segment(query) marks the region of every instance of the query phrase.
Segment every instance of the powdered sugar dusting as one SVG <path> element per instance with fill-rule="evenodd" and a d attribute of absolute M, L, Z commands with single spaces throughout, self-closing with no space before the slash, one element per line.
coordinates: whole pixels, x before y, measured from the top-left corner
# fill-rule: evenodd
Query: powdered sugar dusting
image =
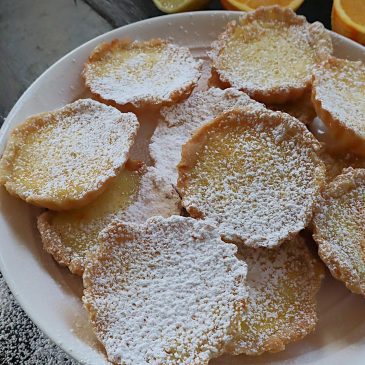
<path fill-rule="evenodd" d="M 348 128 L 363 138 L 365 138 L 365 65 L 359 61 L 353 61 L 331 58 L 316 69 L 314 83 L 314 88 L 313 92 L 315 99 L 321 103 L 321 108 L 326 111 L 346 128 Z"/>
<path fill-rule="evenodd" d="M 327 182 L 329 182 L 339 175 L 346 169 L 350 167 L 355 168 L 365 168 L 365 158 L 361 156 L 356 156 L 350 153 L 340 154 L 332 154 L 331 152 L 324 149 L 320 156 L 325 165 L 326 169 L 326 174 Z"/>
<path fill-rule="evenodd" d="M 293 11 L 276 6 L 261 8 L 255 11 L 244 13 L 238 22 L 233 21 L 228 24 L 226 29 L 212 45 L 212 50 L 209 54 L 213 61 L 213 66 L 218 73 L 222 81 L 246 92 L 251 96 L 261 101 L 270 101 L 274 93 L 287 97 L 292 90 L 305 89 L 310 83 L 313 69 L 317 62 L 332 51 L 331 39 L 322 24 L 316 23 L 309 25 L 303 16 L 297 16 Z"/>
<path fill-rule="evenodd" d="M 139 223 L 143 223 L 150 217 L 157 215 L 166 217 L 176 214 L 180 214 L 180 198 L 172 185 L 156 174 L 154 167 L 143 168 L 143 173 L 139 183 L 138 172 L 123 172 L 112 185 L 106 192 L 90 205 L 76 211 L 66 212 L 45 212 L 38 219 L 38 226 L 46 250 L 53 255 L 58 262 L 69 267 L 72 272 L 81 275 L 84 269 L 87 257 L 99 248 L 98 233 L 115 219 Z M 121 200 L 115 203 L 115 198 Z"/>
<path fill-rule="evenodd" d="M 246 272 L 246 265 L 235 258 L 236 246 L 222 242 L 216 229 L 204 222 L 188 218 L 174 216 L 167 219 L 160 217 L 150 218 L 145 225 L 114 223 L 102 234 L 104 244 L 100 252 L 86 268 L 84 278 L 85 291 L 83 299 L 98 337 L 105 347 L 110 360 L 120 364 L 152 364 L 177 365 L 208 364 L 209 359 L 222 353 L 225 345 L 231 338 L 232 327 L 241 315 L 246 294 L 244 283 Z"/>
<path fill-rule="evenodd" d="M 244 93 L 231 88 L 224 90 L 212 88 L 206 91 L 197 92 L 192 95 L 185 102 L 170 107 L 166 107 L 161 110 L 162 119 L 159 123 L 151 140 L 150 149 L 151 156 L 155 162 L 155 166 L 158 172 L 174 184 L 177 182 L 177 172 L 176 167 L 181 158 L 181 147 L 191 136 L 195 130 L 221 113 L 230 109 L 242 107 L 255 102 Z"/>
<path fill-rule="evenodd" d="M 121 215 L 119 219 L 126 221 L 137 223 L 143 223 L 149 218 L 157 215 L 167 217 L 180 214 L 180 198 L 179 196 L 173 187 L 165 178 L 160 176 L 154 167 L 148 167 L 146 174 L 142 176 L 140 191 L 135 202 Z"/>
<path fill-rule="evenodd" d="M 1 163 L 1 169 L 2 181 L 7 189 L 14 192 L 25 200 L 51 208 L 71 208 L 71 202 L 75 205 L 89 194 L 100 190 L 105 182 L 116 174 L 128 158 L 129 150 L 134 140 L 139 125 L 136 116 L 131 113 L 121 113 L 116 109 L 89 99 L 81 99 L 53 112 L 45 113 L 28 118 L 26 122 L 14 130 L 10 138 Z"/>
<path fill-rule="evenodd" d="M 291 241 L 285 243 L 278 248 L 269 250 L 264 248 L 254 249 L 240 246 L 238 257 L 246 261 L 248 268 L 247 282 L 248 288 L 248 296 L 247 309 L 242 319 L 241 333 L 232 346 L 234 354 L 245 353 L 251 355 L 258 355 L 267 351 L 274 352 L 284 350 L 286 344 L 302 338 L 313 331 L 317 321 L 316 306 L 316 295 L 319 289 L 321 280 L 324 276 L 324 271 L 320 262 L 312 256 L 303 239 L 299 237 Z"/>
<path fill-rule="evenodd" d="M 323 194 L 323 198 L 318 204 L 317 211 L 313 221 L 314 227 L 314 238 L 319 246 L 319 255 L 329 268 L 334 277 L 343 281 L 348 288 L 352 291 L 359 294 L 365 295 L 365 247 L 364 243 L 365 231 L 364 225 L 365 215 L 364 203 L 365 199 L 365 169 L 355 169 L 349 168 L 341 175 L 331 182 Z"/>
<path fill-rule="evenodd" d="M 235 242 L 243 242 L 250 246 L 272 247 L 279 244 L 285 239 L 295 234 L 306 226 L 312 217 L 313 206 L 319 198 L 319 191 L 324 182 L 324 166 L 317 155 L 320 145 L 301 123 L 287 114 L 269 111 L 262 108 L 254 110 L 247 108 L 224 113 L 201 129 L 184 146 L 182 160 L 179 166 L 179 175 L 178 188 L 182 197 L 182 204 L 193 217 L 213 219 L 224 239 Z"/>
<path fill-rule="evenodd" d="M 199 78 L 202 61 L 198 61 L 193 58 L 189 49 L 162 41 L 153 40 L 149 42 L 135 42 L 128 45 L 115 43 L 101 59 L 87 63 L 83 73 L 87 85 L 93 93 L 100 95 L 105 100 L 114 101 L 118 104 L 124 105 L 130 103 L 139 108 L 143 104 L 160 104 L 173 101 L 176 93 L 184 93 L 192 90 Z"/>

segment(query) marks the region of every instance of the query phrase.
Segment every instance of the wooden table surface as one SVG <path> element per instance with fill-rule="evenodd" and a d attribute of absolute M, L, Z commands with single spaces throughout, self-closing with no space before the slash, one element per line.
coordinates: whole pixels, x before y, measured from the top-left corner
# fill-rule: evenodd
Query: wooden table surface
<path fill-rule="evenodd" d="M 0 124 L 7 115 L 16 101 L 31 83 L 45 70 L 58 59 L 65 54 L 86 41 L 117 27 L 150 17 L 163 15 L 153 4 L 150 0 L 0 0 Z M 17 305 L 0 274 L 0 365 L 33 364 L 40 365 L 77 364 L 49 341 L 32 323 Z M 328 29 L 330 26 L 330 13 L 332 4 L 332 0 L 307 0 L 297 12 L 306 16 L 310 22 L 320 20 Z M 207 9 L 221 9 L 219 1 L 212 1 Z"/>

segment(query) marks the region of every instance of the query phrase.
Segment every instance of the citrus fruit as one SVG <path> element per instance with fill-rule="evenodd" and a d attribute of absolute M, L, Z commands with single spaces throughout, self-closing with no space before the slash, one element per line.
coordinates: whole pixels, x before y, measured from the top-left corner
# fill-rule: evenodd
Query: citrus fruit
<path fill-rule="evenodd" d="M 233 10 L 250 11 L 262 6 L 278 5 L 287 8 L 294 10 L 298 9 L 300 5 L 305 1 L 303 0 L 221 0 L 221 3 L 224 8 L 229 10 Z"/>
<path fill-rule="evenodd" d="M 336 32 L 365 45 L 365 1 L 361 0 L 334 0 L 332 11 L 332 29 Z"/>
<path fill-rule="evenodd" d="M 156 6 L 162 11 L 166 13 L 174 13 L 195 10 L 201 8 L 206 5 L 209 1 L 210 0 L 153 0 Z"/>

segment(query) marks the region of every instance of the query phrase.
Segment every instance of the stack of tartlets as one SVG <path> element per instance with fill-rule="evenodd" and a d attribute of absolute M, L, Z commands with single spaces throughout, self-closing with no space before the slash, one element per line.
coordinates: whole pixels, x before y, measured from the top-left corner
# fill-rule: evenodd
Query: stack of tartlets
<path fill-rule="evenodd" d="M 365 73 L 365 64 L 333 58 L 330 34 L 318 23 L 310 24 L 290 10 L 273 6 L 246 13 L 237 21 L 230 22 L 208 52 L 211 67 L 208 79 L 202 77 L 202 61 L 194 59 L 188 49 L 161 39 L 142 41 L 117 40 L 99 45 L 91 54 L 81 73 L 91 98 L 80 99 L 57 110 L 29 117 L 11 133 L 0 163 L 0 181 L 9 193 L 46 210 L 40 214 L 37 221 L 44 247 L 60 265 L 67 266 L 73 274 L 83 276 L 84 290 L 83 301 L 96 336 L 105 348 L 108 359 L 117 364 L 205 364 L 224 353 L 256 355 L 284 350 L 287 343 L 301 339 L 314 330 L 317 322 L 316 297 L 325 273 L 323 264 L 354 293 L 365 295 Z M 130 158 L 140 122 L 157 113 L 159 121 L 149 143 L 151 163 Z M 309 231 L 318 245 L 319 258 L 306 244 Z M 318 123 L 326 133 L 318 140 Z"/>

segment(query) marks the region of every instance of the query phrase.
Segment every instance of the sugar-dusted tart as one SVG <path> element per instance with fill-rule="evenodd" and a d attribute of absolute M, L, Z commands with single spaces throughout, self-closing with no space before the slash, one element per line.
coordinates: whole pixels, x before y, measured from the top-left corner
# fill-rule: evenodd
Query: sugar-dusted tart
<path fill-rule="evenodd" d="M 24 123 L 14 129 L 10 135 L 0 163 L 0 184 L 4 185 L 10 194 L 17 196 L 31 204 L 56 210 L 63 210 L 81 207 L 91 202 L 104 191 L 111 179 L 115 177 L 128 159 L 129 151 L 135 139 L 139 124 L 135 115 L 131 113 L 122 113 L 114 108 L 90 99 L 81 99 L 56 110 L 35 115 L 26 119 Z"/>
<path fill-rule="evenodd" d="M 245 279 L 248 267 L 235 256 L 237 250 L 236 246 L 221 241 L 218 231 L 207 223 L 184 217 L 174 216 L 169 218 L 155 217 L 151 218 L 143 225 L 121 223 L 115 222 L 102 233 L 102 247 L 86 266 L 83 279 L 85 288 L 83 300 L 96 336 L 104 346 L 109 360 L 117 364 L 132 365 L 162 364 L 166 365 L 207 364 L 211 358 L 216 357 L 223 353 L 225 346 L 232 338 L 244 311 L 246 296 Z"/>
<path fill-rule="evenodd" d="M 105 192 L 98 197 L 93 203 L 79 209 L 63 212 L 49 211 L 41 214 L 38 218 L 38 226 L 45 250 L 51 254 L 57 262 L 68 267 L 75 274 L 82 275 L 88 256 L 96 251 L 99 246 L 98 234 L 111 222 L 116 219 L 138 223 L 144 223 L 149 217 L 157 215 L 167 217 L 175 214 L 180 215 L 180 199 L 172 185 L 156 174 L 156 170 L 152 167 L 147 167 L 138 162 L 128 161 L 125 167 L 111 183 Z"/>
<path fill-rule="evenodd" d="M 325 165 L 326 169 L 326 178 L 328 182 L 332 181 L 334 179 L 339 175 L 346 169 L 350 167 L 355 168 L 365 168 L 365 157 L 355 155 L 350 153 L 346 153 L 342 154 L 340 153 L 334 154 L 324 149 L 320 156 Z"/>
<path fill-rule="evenodd" d="M 324 276 L 323 264 L 310 252 L 303 238 L 297 237 L 277 248 L 271 249 L 262 248 L 256 249 L 239 246 L 238 257 L 244 260 L 248 266 L 247 283 L 248 289 L 247 308 L 242 318 L 241 332 L 230 347 L 230 352 L 237 354 L 244 353 L 250 355 L 259 355 L 265 352 L 276 352 L 284 350 L 287 344 L 301 339 L 314 330 L 317 322 L 316 295 L 320 288 L 321 281 Z"/>
<path fill-rule="evenodd" d="M 285 103 L 281 104 L 273 104 L 267 105 L 268 108 L 277 111 L 281 111 L 287 113 L 292 116 L 296 118 L 302 122 L 306 125 L 310 125 L 313 121 L 317 115 L 311 100 L 311 91 L 309 91 L 299 98 L 299 99 Z"/>
<path fill-rule="evenodd" d="M 341 142 L 342 148 L 360 155 L 365 156 L 365 64 L 359 61 L 352 61 L 331 57 L 316 68 L 314 75 L 312 93 L 312 100 L 316 111 L 318 115 L 334 137 L 334 139 Z"/>
<path fill-rule="evenodd" d="M 240 110 L 233 110 L 222 114 L 196 131 L 189 141 L 183 147 L 181 161 L 178 166 L 179 176 L 177 187 L 182 197 L 182 204 L 192 217 L 213 220 L 224 239 L 231 242 L 243 243 L 253 247 L 272 247 L 295 235 L 308 224 L 312 217 L 313 208 L 320 196 L 320 190 L 324 182 L 325 174 L 324 166 L 317 153 L 320 149 L 320 145 L 302 123 L 287 114 L 268 110 L 261 107 L 257 108 L 247 106 Z"/>
<path fill-rule="evenodd" d="M 217 78 L 223 87 L 231 86 L 244 91 L 256 100 L 266 103 L 282 103 L 299 98 L 310 88 L 313 70 L 316 65 L 332 53 L 332 45 L 330 36 L 321 23 L 309 24 L 303 16 L 296 15 L 292 10 L 276 6 L 260 7 L 255 11 L 243 13 L 239 20 L 229 22 L 225 30 L 213 44 L 210 56 L 212 60 L 213 74 L 212 78 L 217 85 Z"/>
<path fill-rule="evenodd" d="M 206 91 L 202 91 L 194 92 L 185 102 L 168 107 L 162 108 L 161 113 L 162 117 L 152 137 L 150 146 L 149 147 L 151 156 L 159 173 L 168 179 L 175 185 L 177 181 L 177 173 L 176 166 L 180 162 L 182 145 L 191 137 L 194 131 L 223 112 L 233 108 L 239 108 L 255 102 L 244 93 L 234 89 L 230 88 L 223 90 L 216 88 L 211 88 Z"/>
<path fill-rule="evenodd" d="M 313 221 L 313 237 L 318 244 L 318 251 L 320 256 L 330 270 L 333 276 L 345 283 L 348 289 L 355 293 L 365 295 L 365 169 L 355 169 L 349 168 L 331 182 L 323 193 L 323 198 L 318 204 Z"/>
<path fill-rule="evenodd" d="M 103 43 L 96 47 L 85 64 L 82 74 L 87 86 L 96 97 L 117 106 L 123 110 L 132 111 L 147 107 L 158 107 L 171 104 L 185 99 L 191 92 L 196 85 L 201 73 L 202 62 L 194 59 L 188 48 L 175 45 L 160 39 L 153 39 L 146 41 L 132 41 L 123 39 L 113 41 L 109 43 Z"/>

